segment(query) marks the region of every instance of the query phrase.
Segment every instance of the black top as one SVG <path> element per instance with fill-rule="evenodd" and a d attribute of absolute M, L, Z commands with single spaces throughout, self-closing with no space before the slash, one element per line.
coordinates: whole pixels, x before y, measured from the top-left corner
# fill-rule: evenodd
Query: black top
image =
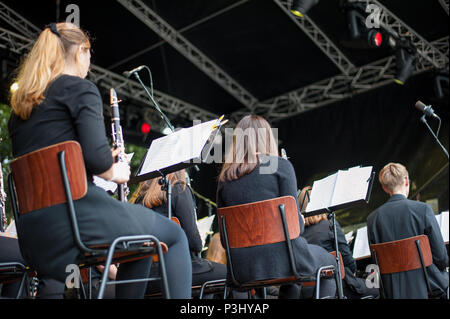
<path fill-rule="evenodd" d="M 319 245 L 325 249 L 329 252 L 336 251 L 335 247 L 334 234 L 331 224 L 328 220 L 323 220 L 319 222 L 319 223 L 305 227 L 305 230 L 302 236 L 311 244 Z M 357 269 L 355 260 L 353 258 L 352 253 L 348 245 L 343 232 L 338 222 L 336 221 L 337 234 L 338 240 L 338 248 L 340 253 L 341 253 L 344 264 L 344 266 L 350 269 L 352 273 L 355 273 Z"/>
<path fill-rule="evenodd" d="M 88 175 L 104 173 L 112 166 L 113 160 L 105 129 L 102 111 L 103 105 L 99 91 L 93 83 L 82 78 L 62 74 L 47 89 L 44 101 L 32 111 L 30 119 L 24 121 L 13 114 L 8 122 L 14 156 L 20 156 L 45 147 L 70 140 L 78 141 L 81 146 Z M 66 265 L 80 262 L 80 251 L 74 243 L 73 234 L 67 213 L 67 204 L 63 203 L 34 211 L 20 217 L 16 224 L 18 232 L 21 251 L 24 258 L 41 276 L 47 276 L 64 282 L 67 276 Z M 88 177 L 88 190 L 84 197 L 74 202 L 81 238 L 86 245 L 93 245 L 111 243 L 115 238 L 123 236 L 152 234 L 156 215 L 151 210 L 138 205 L 121 202 L 108 195 L 104 190 L 94 185 L 90 177 Z"/>
<path fill-rule="evenodd" d="M 102 112 L 103 108 L 100 94 L 96 86 L 90 81 L 73 76 L 61 75 L 51 83 L 45 93 L 46 97 L 42 103 L 33 109 L 31 116 L 28 120 L 24 121 L 13 113 L 8 123 L 8 127 L 12 141 L 13 156 L 18 157 L 28 153 L 51 145 L 70 140 L 77 140 L 81 145 L 86 168 L 89 177 L 106 172 L 113 165 L 113 160 L 106 135 Z M 36 132 L 45 132 L 45 134 L 36 134 Z"/>
<path fill-rule="evenodd" d="M 297 182 L 294 168 L 290 162 L 282 158 L 271 156 L 261 156 L 261 163 L 250 173 L 236 180 L 224 182 L 219 182 L 217 194 L 217 208 L 239 205 L 276 198 L 286 196 L 293 196 L 297 202 Z M 281 242 L 273 244 L 241 248 L 234 248 L 230 250 L 233 267 L 233 272 L 237 281 L 241 283 L 257 280 L 291 277 L 293 274 L 286 243 Z M 309 245 L 301 235 L 291 241 L 296 271 L 301 275 L 312 275 L 321 266 L 334 264 L 334 258 L 321 247 L 314 245 Z M 299 222 L 302 234 L 304 230 L 304 223 L 299 213 Z M 222 245 L 225 246 L 222 237 Z"/>
<path fill-rule="evenodd" d="M 448 273 L 443 272 L 448 265 L 448 256 L 440 229 L 431 207 L 424 203 L 416 201 L 408 200 L 405 196 L 397 194 L 392 196 L 385 204 L 381 206 L 369 215 L 367 220 L 368 236 L 369 244 L 375 244 L 399 240 L 420 235 L 427 235 L 430 245 L 433 260 L 433 264 L 428 268 L 428 272 L 432 289 L 439 289 L 443 291 L 448 287 L 449 281 Z M 383 275 L 383 283 L 385 291 L 388 297 L 395 298 L 427 298 L 427 292 L 421 269 L 401 273 L 397 273 L 389 275 Z"/>
<path fill-rule="evenodd" d="M 175 183 L 172 188 L 172 195 L 171 199 L 172 203 L 172 216 L 177 217 L 179 220 L 182 228 L 186 234 L 188 240 L 190 251 L 195 254 L 202 252 L 202 242 L 196 222 L 195 205 L 189 187 L 186 186 L 183 191 L 183 184 L 179 183 Z M 168 212 L 167 203 L 161 204 L 163 205 L 151 208 L 155 211 L 165 216 L 168 216 Z M 143 197 L 139 197 L 135 202 L 135 204 L 142 204 Z"/>
<path fill-rule="evenodd" d="M 291 196 L 297 199 L 297 182 L 295 172 L 293 166 L 289 161 L 282 158 L 271 156 L 263 156 L 261 159 L 262 164 L 249 174 L 244 176 L 237 180 L 227 182 L 218 184 L 217 197 L 217 208 L 238 205 L 261 201 L 286 196 Z M 303 233 L 304 229 L 304 222 L 302 218 L 299 218 L 300 226 L 300 232 Z M 274 169 L 272 174 L 265 173 L 272 170 L 271 165 Z"/>

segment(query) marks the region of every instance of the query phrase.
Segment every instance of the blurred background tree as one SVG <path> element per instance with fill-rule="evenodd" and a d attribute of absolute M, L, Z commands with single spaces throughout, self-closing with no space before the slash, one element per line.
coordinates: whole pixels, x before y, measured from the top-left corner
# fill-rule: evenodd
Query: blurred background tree
<path fill-rule="evenodd" d="M 10 141 L 7 125 L 12 109 L 7 105 L 0 103 L 0 159 L 2 170 L 4 182 L 3 184 L 8 198 L 9 198 L 9 192 L 7 186 L 7 178 L 10 171 L 9 164 L 12 159 L 12 155 L 11 140 Z M 8 219 L 8 222 L 10 222 L 12 217 L 12 212 L 10 203 L 7 199 L 6 206 L 6 215 Z"/>

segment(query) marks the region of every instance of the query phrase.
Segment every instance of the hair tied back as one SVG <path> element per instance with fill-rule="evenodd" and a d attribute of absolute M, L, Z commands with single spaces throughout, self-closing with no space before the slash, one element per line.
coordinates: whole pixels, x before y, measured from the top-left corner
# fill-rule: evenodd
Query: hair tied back
<path fill-rule="evenodd" d="M 56 23 L 51 23 L 46 26 L 46 28 L 49 28 L 51 32 L 60 38 L 61 38 L 61 36 L 57 29 Z"/>

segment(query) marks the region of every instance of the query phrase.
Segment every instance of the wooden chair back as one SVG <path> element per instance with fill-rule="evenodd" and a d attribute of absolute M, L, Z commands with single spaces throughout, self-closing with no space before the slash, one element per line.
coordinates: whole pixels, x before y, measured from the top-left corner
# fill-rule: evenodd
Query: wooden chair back
<path fill-rule="evenodd" d="M 13 160 L 10 165 L 16 191 L 19 208 L 19 214 L 23 215 L 32 211 L 59 204 L 65 203 L 66 200 L 58 157 L 58 153 L 65 151 L 66 167 L 73 200 L 83 198 L 87 192 L 87 183 L 85 167 L 80 144 L 75 141 L 69 141 L 50 146 L 33 152 L 20 157 Z"/>
<path fill-rule="evenodd" d="M 420 235 L 401 240 L 377 244 L 370 245 L 370 250 L 373 258 L 376 256 L 377 263 L 381 274 L 388 274 L 408 271 L 422 268 L 422 266 L 416 241 L 419 241 L 422 254 L 425 266 L 426 268 L 432 264 L 432 256 L 428 238 L 426 235 Z"/>
<path fill-rule="evenodd" d="M 285 213 L 290 239 L 296 239 L 300 234 L 300 227 L 296 201 L 294 197 L 287 196 L 278 198 L 236 206 L 227 207 L 218 209 L 219 223 L 220 230 L 222 227 L 222 216 L 225 216 L 229 247 L 232 248 L 240 248 L 265 245 L 286 241 L 279 205 L 284 205 L 285 209 Z"/>

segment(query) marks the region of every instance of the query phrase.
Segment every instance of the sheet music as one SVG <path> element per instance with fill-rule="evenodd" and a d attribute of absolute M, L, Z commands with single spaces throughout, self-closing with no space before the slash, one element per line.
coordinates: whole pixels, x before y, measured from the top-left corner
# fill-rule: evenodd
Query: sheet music
<path fill-rule="evenodd" d="M 142 175 L 182 163 L 187 162 L 200 157 L 203 149 L 213 130 L 213 126 L 218 124 L 220 120 L 213 120 L 208 122 L 202 123 L 189 128 L 185 128 L 153 141 L 148 152 L 139 175 Z"/>
<path fill-rule="evenodd" d="M 444 242 L 448 242 L 449 240 L 449 211 L 445 211 L 440 214 L 435 216 L 437 220 L 440 227 L 441 232 Z"/>
<path fill-rule="evenodd" d="M 367 232 L 367 226 L 364 227 L 357 230 L 357 231 L 353 252 L 353 257 L 354 259 L 366 257 L 370 256 L 370 250 Z"/>
<path fill-rule="evenodd" d="M 202 246 L 204 249 L 206 242 L 206 240 L 207 236 L 211 234 L 211 228 L 215 218 L 215 214 L 211 216 L 207 217 L 201 219 L 197 221 L 197 227 L 199 231 L 202 242 Z"/>
<path fill-rule="evenodd" d="M 368 167 L 354 167 L 347 170 L 339 170 L 337 178 L 332 201 L 330 206 L 336 206 L 350 202 L 361 200 L 365 200 L 369 186 L 368 182 L 372 172 L 372 166 Z"/>
<path fill-rule="evenodd" d="M 350 231 L 349 233 L 345 234 L 345 237 L 347 244 L 350 244 L 351 242 L 354 238 L 353 233 L 354 235 L 354 231 Z"/>
<path fill-rule="evenodd" d="M 306 213 L 320 209 L 330 207 L 331 199 L 330 197 L 333 193 L 336 181 L 337 175 L 338 174 L 334 174 L 322 179 L 314 182 L 313 184 L 312 191 L 310 197 L 310 201 L 307 206 Z"/>
<path fill-rule="evenodd" d="M 358 228 L 353 251 L 353 258 L 357 259 L 358 258 L 363 258 L 371 256 L 367 233 L 367 226 L 364 227 L 359 229 Z M 441 233 L 445 243 L 449 241 L 449 212 L 445 211 L 440 214 L 435 216 L 438 223 L 440 227 Z"/>

